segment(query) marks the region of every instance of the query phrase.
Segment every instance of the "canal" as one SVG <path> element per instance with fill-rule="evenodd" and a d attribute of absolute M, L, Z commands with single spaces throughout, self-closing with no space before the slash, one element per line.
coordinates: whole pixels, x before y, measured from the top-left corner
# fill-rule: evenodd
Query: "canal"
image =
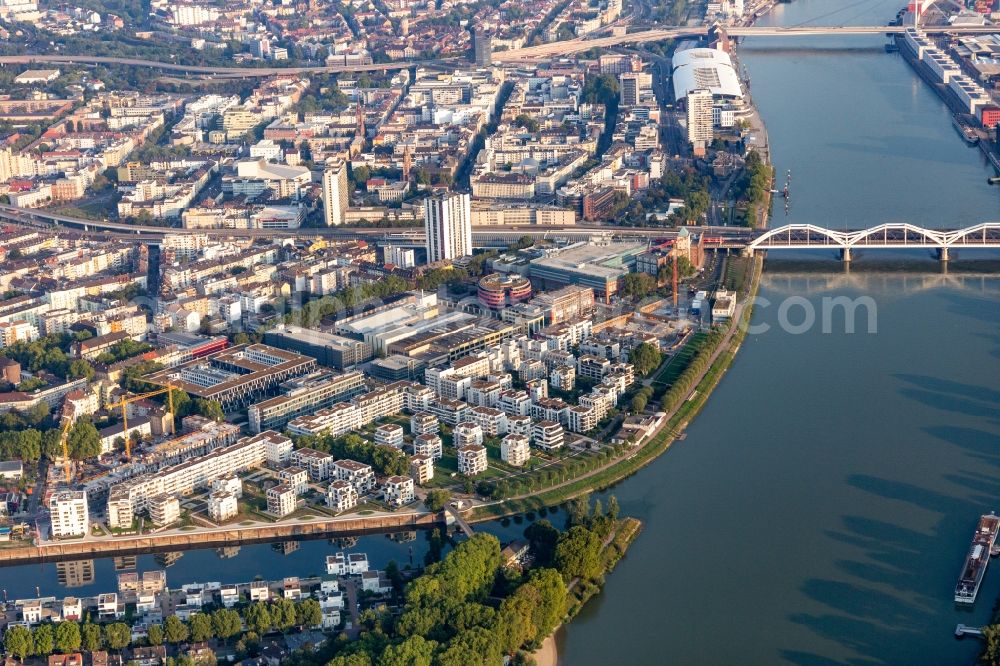
<path fill-rule="evenodd" d="M 952 600 L 954 584 L 979 514 L 1000 507 L 1000 279 L 939 270 L 926 254 L 908 257 L 927 270 L 865 271 L 881 257 L 862 254 L 848 275 L 830 254 L 769 261 L 761 292 L 773 305 L 756 311 L 755 322 L 771 329 L 748 337 L 729 372 L 682 443 L 613 490 L 625 514 L 642 518 L 645 529 L 600 595 L 558 637 L 562 665 L 630 664 L 934 664 L 971 662 L 979 645 L 950 637 L 956 623 L 984 624 L 1000 591 L 1000 562 L 995 562 L 973 610 L 957 610 Z M 988 172 L 978 151 L 963 144 L 942 104 L 898 55 L 884 54 L 881 37 L 753 40 L 740 45 L 755 99 L 767 123 L 778 174 L 792 170 L 792 203 L 787 220 L 850 229 L 899 219 L 934 227 L 952 227 L 997 218 L 1000 195 L 984 185 Z M 368 553 L 374 564 L 420 562 L 429 546 L 425 532 L 406 542 L 372 535 L 349 545 L 310 540 L 289 547 L 245 546 L 239 552 L 189 551 L 168 568 L 168 584 L 214 580 L 233 582 L 321 572 L 323 557 L 343 547 Z M 0 569 L 0 587 L 12 596 L 82 594 L 114 589 L 115 562 L 108 558 L 74 565 L 45 564 Z M 762 24 L 876 24 L 894 17 L 900 0 L 797 0 L 779 7 Z M 871 297 L 877 309 L 876 332 L 867 333 L 867 319 L 859 319 L 855 334 L 846 334 L 842 315 L 800 334 L 782 330 L 779 304 L 789 297 L 804 299 L 821 315 L 823 297 Z M 162 568 L 163 561 L 144 554 L 137 569 Z M 513 535 L 524 525 L 492 528 Z M 801 321 L 802 300 L 788 318 Z M 779 205 L 773 223 L 787 219 Z"/>

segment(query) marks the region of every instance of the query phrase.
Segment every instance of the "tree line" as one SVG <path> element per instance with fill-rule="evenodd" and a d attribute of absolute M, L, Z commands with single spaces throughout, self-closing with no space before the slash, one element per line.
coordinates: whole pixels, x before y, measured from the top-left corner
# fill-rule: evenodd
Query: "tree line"
<path fill-rule="evenodd" d="M 146 638 L 133 644 L 131 627 L 122 621 L 105 624 L 92 623 L 88 618 L 81 622 L 43 623 L 31 629 L 19 625 L 8 628 L 4 634 L 3 646 L 6 654 L 21 660 L 31 656 L 44 657 L 57 653 L 66 654 L 82 650 L 90 652 L 106 649 L 117 651 L 139 644 L 154 646 L 208 641 L 216 638 L 226 642 L 235 641 L 236 653 L 245 655 L 254 651 L 262 635 L 274 632 L 285 633 L 296 627 L 316 627 L 322 623 L 322 610 L 316 599 L 307 599 L 297 602 L 288 599 L 281 598 L 268 602 L 254 602 L 238 610 L 222 608 L 211 612 L 195 612 L 186 623 L 174 615 L 166 617 L 162 625 L 156 624 L 149 626 Z"/>
<path fill-rule="evenodd" d="M 683 402 L 695 387 L 699 378 L 710 366 L 712 357 L 725 338 L 728 326 L 715 328 L 709 333 L 695 355 L 684 370 L 663 396 L 661 406 L 663 411 L 669 413 Z"/>

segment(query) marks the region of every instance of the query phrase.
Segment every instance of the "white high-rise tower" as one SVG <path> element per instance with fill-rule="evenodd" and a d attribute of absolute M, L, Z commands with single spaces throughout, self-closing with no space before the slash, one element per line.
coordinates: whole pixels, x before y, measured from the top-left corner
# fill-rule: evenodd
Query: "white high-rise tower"
<path fill-rule="evenodd" d="M 468 194 L 448 193 L 431 197 L 425 200 L 425 227 L 428 264 L 472 254 L 472 240 L 470 198 Z"/>
<path fill-rule="evenodd" d="M 707 145 L 713 140 L 713 96 L 711 90 L 691 90 L 686 97 L 687 111 L 687 129 L 688 139 L 692 146 L 696 156 L 705 155 Z"/>
<path fill-rule="evenodd" d="M 338 226 L 344 223 L 345 213 L 349 203 L 349 187 L 347 175 L 347 163 L 339 159 L 332 162 L 325 170 L 323 176 L 323 196 L 325 219 L 327 226 Z"/>

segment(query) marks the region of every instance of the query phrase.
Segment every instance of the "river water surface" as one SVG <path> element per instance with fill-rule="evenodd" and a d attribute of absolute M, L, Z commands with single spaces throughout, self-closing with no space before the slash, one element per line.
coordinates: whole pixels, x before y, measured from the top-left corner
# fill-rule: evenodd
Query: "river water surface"
<path fill-rule="evenodd" d="M 952 593 L 978 515 L 1000 507 L 1000 279 L 942 274 L 925 252 L 904 257 L 928 270 L 911 273 L 873 273 L 863 269 L 889 255 L 866 254 L 847 275 L 830 255 L 812 256 L 806 263 L 769 258 L 760 293 L 775 305 L 756 310 L 755 323 L 771 325 L 769 333 L 748 336 L 733 366 L 685 438 L 652 465 L 614 489 L 624 512 L 644 519 L 645 531 L 610 578 L 602 596 L 559 635 L 563 664 L 943 664 L 971 662 L 979 645 L 951 637 L 956 623 L 986 623 L 1000 588 L 1000 568 L 993 564 L 973 611 L 955 609 Z M 787 218 L 778 205 L 772 225 L 803 221 L 841 230 L 903 220 L 930 227 L 956 227 L 999 218 L 1000 196 L 984 184 L 988 174 L 980 153 L 961 142 L 944 105 L 898 55 L 886 55 L 881 37 L 746 40 L 739 49 L 752 81 L 752 94 L 767 124 L 779 179 L 792 170 L 792 204 Z M 884 25 L 900 7 L 893 1 L 797 0 L 778 7 L 761 25 Z M 778 305 L 786 297 L 805 297 L 821 315 L 823 297 L 865 295 L 877 305 L 877 334 L 867 334 L 867 319 L 858 319 L 858 333 L 846 335 L 842 316 L 800 335 L 780 331 Z"/>

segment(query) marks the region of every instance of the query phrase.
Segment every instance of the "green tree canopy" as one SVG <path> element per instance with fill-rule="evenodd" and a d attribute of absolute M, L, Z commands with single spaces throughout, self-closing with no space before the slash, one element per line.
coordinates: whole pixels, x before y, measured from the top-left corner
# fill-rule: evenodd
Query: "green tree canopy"
<path fill-rule="evenodd" d="M 654 346 L 648 343 L 642 343 L 631 351 L 629 356 L 629 360 L 635 368 L 636 372 L 643 376 L 647 376 L 659 367 L 662 360 L 662 356 L 659 350 Z"/>
<path fill-rule="evenodd" d="M 206 418 L 219 422 L 225 420 L 225 414 L 221 405 L 218 401 L 209 399 L 203 399 L 199 398 L 194 400 L 194 409 L 196 413 Z"/>
<path fill-rule="evenodd" d="M 82 418 L 77 420 L 68 433 L 68 447 L 71 457 L 78 460 L 91 459 L 101 454 L 101 438 L 95 426 L 87 419 Z"/>
<path fill-rule="evenodd" d="M 192 615 L 189 619 L 189 625 L 190 639 L 195 642 L 204 642 L 214 637 L 214 632 L 211 617 L 205 613 L 200 612 Z"/>
<path fill-rule="evenodd" d="M 451 498 L 451 493 L 445 489 L 431 489 L 427 494 L 424 500 L 425 505 L 430 511 L 437 512 L 443 510 Z"/>
<path fill-rule="evenodd" d="M 262 602 L 256 602 L 247 607 L 244 618 L 248 627 L 252 629 L 262 636 L 271 630 L 272 624 L 271 614 L 266 603 Z"/>
<path fill-rule="evenodd" d="M 34 639 L 31 630 L 23 626 L 16 625 L 7 629 L 4 633 L 4 649 L 6 653 L 15 657 L 23 661 L 28 656 L 34 652 Z"/>
<path fill-rule="evenodd" d="M 177 644 L 186 641 L 189 635 L 189 630 L 186 624 L 174 615 L 171 615 L 166 618 L 163 625 L 165 642 L 173 644 Z"/>
<path fill-rule="evenodd" d="M 55 646 L 55 638 L 53 625 L 49 624 L 41 624 L 33 630 L 34 642 L 34 654 L 37 656 L 47 656 L 53 653 Z"/>
<path fill-rule="evenodd" d="M 577 577 L 585 579 L 592 579 L 600 575 L 600 553 L 601 541 L 599 537 L 588 529 L 582 526 L 574 526 L 561 535 L 556 547 L 554 558 L 555 566 L 567 581 Z"/>
<path fill-rule="evenodd" d="M 66 653 L 75 652 L 80 649 L 82 641 L 81 636 L 80 627 L 76 622 L 64 621 L 57 625 L 55 633 L 55 648 L 61 653 Z"/>
<path fill-rule="evenodd" d="M 212 614 L 212 620 L 213 630 L 216 636 L 223 640 L 226 640 L 238 634 L 242 631 L 242 623 L 238 612 L 230 609 L 219 609 Z"/>
<path fill-rule="evenodd" d="M 131 629 L 126 623 L 114 623 L 104 626 L 103 630 L 105 643 L 111 650 L 121 650 L 129 646 L 131 642 Z"/>
<path fill-rule="evenodd" d="M 82 648 L 89 652 L 100 650 L 103 646 L 103 637 L 100 625 L 93 624 L 88 621 L 83 623 L 81 628 Z"/>

